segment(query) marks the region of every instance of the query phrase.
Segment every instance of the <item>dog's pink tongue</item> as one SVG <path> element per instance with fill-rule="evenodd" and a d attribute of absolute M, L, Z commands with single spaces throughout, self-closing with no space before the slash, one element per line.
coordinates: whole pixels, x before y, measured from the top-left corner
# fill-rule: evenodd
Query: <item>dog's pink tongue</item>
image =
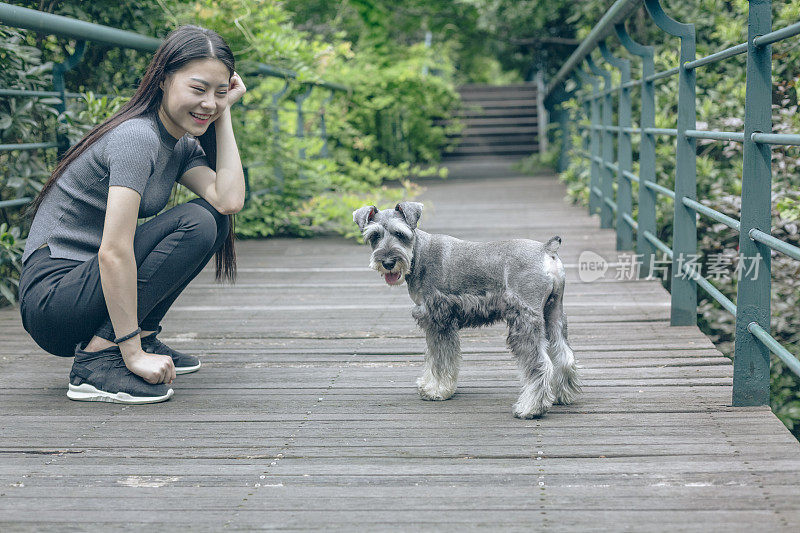
<path fill-rule="evenodd" d="M 384 273 L 385 279 L 385 281 L 390 284 L 394 283 L 398 281 L 400 277 L 400 273 L 386 273 L 385 275 Z"/>

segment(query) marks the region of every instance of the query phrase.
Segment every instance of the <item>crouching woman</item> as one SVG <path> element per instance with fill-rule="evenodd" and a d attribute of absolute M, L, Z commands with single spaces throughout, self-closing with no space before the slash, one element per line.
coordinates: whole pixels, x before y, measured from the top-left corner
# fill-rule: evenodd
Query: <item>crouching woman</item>
<path fill-rule="evenodd" d="M 162 319 L 182 291 L 216 253 L 216 279 L 234 280 L 236 271 L 232 216 L 242 208 L 245 194 L 244 177 L 231 122 L 230 107 L 245 94 L 245 85 L 235 72 L 233 52 L 216 32 L 196 26 L 183 26 L 170 33 L 154 55 L 135 94 L 120 111 L 96 127 L 66 153 L 31 206 L 33 219 L 24 252 L 20 286 L 20 310 L 24 328 L 42 349 L 57 356 L 74 357 L 67 394 L 72 400 L 126 403 L 152 403 L 170 399 L 175 375 L 199 370 L 199 358 L 173 350 L 157 339 Z M 200 197 L 157 214 L 165 208 L 176 180 Z M 139 225 L 138 218 L 154 217 Z"/>

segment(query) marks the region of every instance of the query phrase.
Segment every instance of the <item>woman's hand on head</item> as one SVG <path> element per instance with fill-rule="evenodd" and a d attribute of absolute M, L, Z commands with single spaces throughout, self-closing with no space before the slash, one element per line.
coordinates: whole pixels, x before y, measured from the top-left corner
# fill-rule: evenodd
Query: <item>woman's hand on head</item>
<path fill-rule="evenodd" d="M 239 101 L 246 91 L 246 88 L 240 76 L 235 71 L 229 82 L 229 86 L 227 94 L 228 98 L 228 108 L 229 108 L 238 101 Z"/>

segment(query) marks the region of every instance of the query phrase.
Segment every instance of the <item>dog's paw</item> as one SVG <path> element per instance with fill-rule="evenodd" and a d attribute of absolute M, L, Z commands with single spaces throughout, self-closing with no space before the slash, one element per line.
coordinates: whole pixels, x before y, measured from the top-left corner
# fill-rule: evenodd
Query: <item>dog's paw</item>
<path fill-rule="evenodd" d="M 569 387 L 558 391 L 556 397 L 555 404 L 564 405 L 568 405 L 572 404 L 580 393 L 580 388 L 575 388 Z"/>
<path fill-rule="evenodd" d="M 456 386 L 448 387 L 438 382 L 430 380 L 426 380 L 423 375 L 417 381 L 418 393 L 423 400 L 436 401 L 441 401 L 446 400 L 452 397 L 456 390 Z"/>
<path fill-rule="evenodd" d="M 556 398 L 553 405 L 570 405 L 574 400 L 576 396 L 572 394 L 570 394 L 565 391 L 561 391 L 560 393 L 556 395 Z"/>
<path fill-rule="evenodd" d="M 542 417 L 548 410 L 550 406 L 543 404 L 536 405 L 524 404 L 518 402 L 514 404 L 513 413 L 516 418 L 525 419 L 530 419 Z"/>
<path fill-rule="evenodd" d="M 569 371 L 564 373 L 561 380 L 554 383 L 555 393 L 555 404 L 570 405 L 578 396 L 581 392 L 582 387 L 576 371 L 574 367 Z"/>
<path fill-rule="evenodd" d="M 543 416 L 552 406 L 555 400 L 549 387 L 542 389 L 531 386 L 526 386 L 512 409 L 515 417 L 525 419 L 535 418 Z"/>

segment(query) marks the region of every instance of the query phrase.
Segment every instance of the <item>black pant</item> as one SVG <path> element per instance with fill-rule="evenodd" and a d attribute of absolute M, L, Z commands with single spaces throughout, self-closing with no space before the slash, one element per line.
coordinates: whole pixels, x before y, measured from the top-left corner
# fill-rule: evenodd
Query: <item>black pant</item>
<path fill-rule="evenodd" d="M 228 217 L 219 213 L 205 200 L 198 198 L 168 210 L 137 227 L 133 246 L 137 269 L 137 308 L 139 325 L 144 331 L 154 331 L 170 307 L 190 281 L 198 275 L 224 242 L 229 232 Z M 97 255 L 84 262 L 74 260 L 50 258 L 49 247 L 44 247 L 34 252 L 24 264 L 20 279 L 20 310 L 24 328 L 41 348 L 52 354 L 65 357 L 73 356 L 76 344 L 88 340 L 94 335 L 112 341 L 116 337 L 109 315 L 102 288 Z M 129 332 L 117 332 L 123 335 Z"/>

